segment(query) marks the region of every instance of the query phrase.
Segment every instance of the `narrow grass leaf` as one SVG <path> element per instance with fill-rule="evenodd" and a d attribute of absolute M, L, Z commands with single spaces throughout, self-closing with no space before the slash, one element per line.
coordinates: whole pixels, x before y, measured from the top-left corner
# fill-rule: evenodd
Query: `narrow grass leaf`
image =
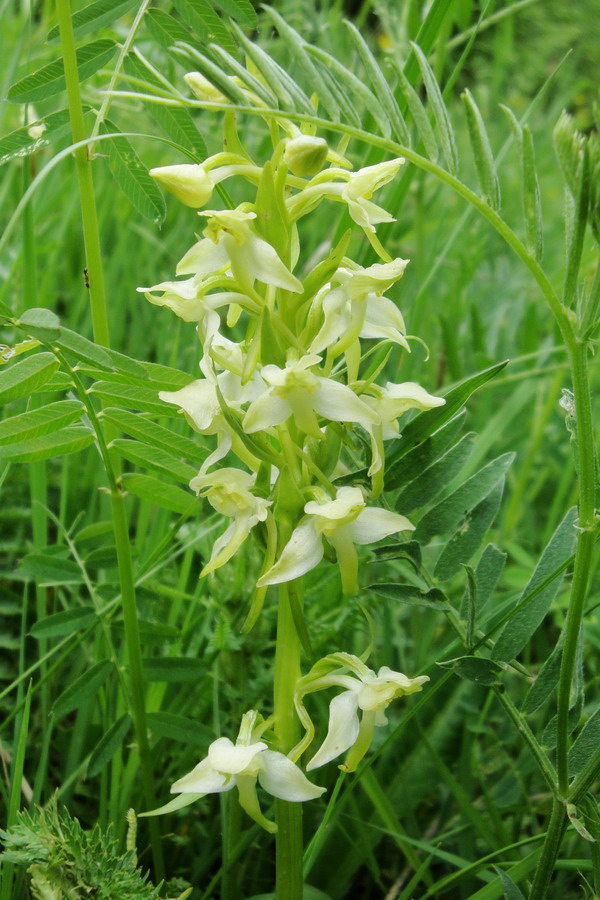
<path fill-rule="evenodd" d="M 569 771 L 571 775 L 575 775 L 582 771 L 587 764 L 597 751 L 600 744 L 600 708 L 597 708 L 588 720 L 573 744 L 569 751 L 568 759 L 569 765 Z"/>
<path fill-rule="evenodd" d="M 432 465 L 427 468 L 401 492 L 396 502 L 396 508 L 403 511 L 403 514 L 426 505 L 433 499 L 438 498 L 441 492 L 459 472 L 470 455 L 475 437 L 474 433 L 468 433 L 456 444 L 452 447 L 438 460 Z M 386 488 L 393 487 L 386 479 Z"/>
<path fill-rule="evenodd" d="M 0 423 L 0 444 L 5 445 L 54 432 L 73 422 L 81 417 L 85 409 L 81 402 L 74 400 L 64 400 L 6 419 Z"/>
<path fill-rule="evenodd" d="M 227 15 L 250 27 L 255 27 L 257 23 L 257 15 L 255 10 L 249 0 L 214 0 L 215 4 L 219 8 Z"/>
<path fill-rule="evenodd" d="M 100 740 L 92 752 L 90 758 L 87 769 L 87 776 L 91 778 L 100 773 L 112 759 L 124 741 L 131 727 L 131 717 L 126 713 L 114 722 Z"/>
<path fill-rule="evenodd" d="M 73 426 L 42 435 L 32 437 L 26 440 L 0 446 L 0 460 L 22 463 L 29 463 L 78 452 L 90 446 L 94 441 L 94 434 L 86 427 Z"/>
<path fill-rule="evenodd" d="M 178 19 L 159 9 L 149 9 L 146 13 L 144 21 L 149 32 L 156 42 L 165 49 L 170 49 L 177 41 L 186 41 L 190 39 L 190 32 Z"/>
<path fill-rule="evenodd" d="M 347 96 L 343 88 L 338 82 L 336 78 L 322 62 L 316 59 L 315 67 L 320 77 L 327 86 L 340 111 L 339 119 L 357 128 L 362 128 L 362 121 L 357 107 L 353 100 L 352 96 Z M 306 48 L 308 53 L 308 44 Z"/>
<path fill-rule="evenodd" d="M 143 216 L 160 227 L 166 217 L 166 205 L 162 194 L 155 182 L 148 173 L 148 168 L 143 164 L 127 138 L 119 136 L 107 142 L 110 167 L 117 183 L 134 208 Z M 115 133 L 120 130 L 107 118 L 102 125 L 102 134 Z"/>
<path fill-rule="evenodd" d="M 187 485 L 192 478 L 197 474 L 197 469 L 183 462 L 171 453 L 161 448 L 143 443 L 136 440 L 124 439 L 116 439 L 111 442 L 111 448 L 115 450 L 124 458 L 140 466 L 156 470 Z"/>
<path fill-rule="evenodd" d="M 0 371 L 0 404 L 5 404 L 21 397 L 29 395 L 47 382 L 58 368 L 59 364 L 54 355 L 48 352 L 44 352 L 29 356 Z"/>
<path fill-rule="evenodd" d="M 277 99 L 274 93 L 262 81 L 257 78 L 234 57 L 223 48 L 216 44 L 210 44 L 209 48 L 216 58 L 221 59 L 234 75 L 244 83 L 248 89 L 254 93 L 269 107 L 273 107 L 277 105 Z"/>
<path fill-rule="evenodd" d="M 146 106 L 148 113 L 167 137 L 189 151 L 197 162 L 203 161 L 208 155 L 205 141 L 199 131 L 189 110 L 182 107 L 175 107 L 149 102 Z M 165 88 L 162 84 L 137 56 L 129 54 L 126 61 L 126 71 L 138 78 L 146 81 L 159 88 Z M 183 39 L 187 37 L 184 32 Z"/>
<path fill-rule="evenodd" d="M 469 90 L 465 89 L 461 96 L 465 110 L 469 135 L 481 193 L 484 199 L 494 210 L 499 210 L 501 203 L 500 186 L 493 154 L 485 125 L 480 111 L 474 99 Z"/>
<path fill-rule="evenodd" d="M 348 29 L 353 42 L 359 54 L 368 79 L 389 121 L 392 133 L 398 141 L 406 146 L 410 146 L 410 136 L 406 123 L 386 77 L 357 27 L 350 21 L 344 19 L 344 24 Z"/>
<path fill-rule="evenodd" d="M 539 261 L 543 255 L 543 228 L 540 187 L 535 159 L 535 154 L 532 133 L 526 124 L 522 129 L 521 162 L 523 185 L 523 204 L 526 234 L 526 240 L 528 248 L 534 257 Z"/>
<path fill-rule="evenodd" d="M 192 29 L 197 37 L 205 44 L 213 42 L 218 44 L 235 53 L 236 47 L 228 31 L 223 22 L 215 12 L 212 5 L 206 0 L 173 0 L 173 5 L 177 10 L 181 17 Z"/>
<path fill-rule="evenodd" d="M 413 535 L 414 539 L 424 543 L 434 536 L 446 533 L 457 526 L 460 521 L 495 488 L 499 480 L 503 478 L 514 459 L 515 453 L 506 453 L 492 461 L 461 485 L 448 497 L 443 500 L 429 511 L 420 521 Z"/>
<path fill-rule="evenodd" d="M 505 900 L 525 900 L 524 896 L 516 884 L 509 876 L 509 875 L 497 866 L 493 867 L 498 874 L 503 886 Z"/>
<path fill-rule="evenodd" d="M 61 110 L 20 128 L 0 139 L 0 166 L 16 158 L 22 158 L 38 152 L 68 132 L 69 126 L 69 117 L 68 110 Z"/>
<path fill-rule="evenodd" d="M 197 721 L 185 716 L 164 712 L 149 712 L 147 716 L 147 724 L 149 729 L 155 737 L 165 738 L 190 745 L 207 747 L 214 739 L 214 733 L 211 729 Z M 195 679 L 199 678 L 197 666 L 195 670 Z"/>
<path fill-rule="evenodd" d="M 138 0 L 95 0 L 97 1 L 73 13 L 72 18 L 72 23 L 75 39 L 78 40 L 84 36 L 114 23 L 130 10 L 138 5 Z M 49 32 L 46 39 L 47 43 L 51 43 L 59 39 L 60 35 L 59 25 L 55 25 Z"/>
<path fill-rule="evenodd" d="M 391 61 L 397 76 L 400 89 L 404 97 L 419 137 L 424 147 L 427 157 L 435 162 L 439 156 L 438 142 L 432 126 L 430 122 L 428 113 L 417 93 L 408 80 L 401 66 Z"/>
<path fill-rule="evenodd" d="M 172 430 L 159 425 L 142 415 L 110 407 L 103 410 L 102 417 L 109 420 L 124 432 L 137 439 L 155 447 L 202 464 L 209 452 L 192 439 L 179 435 Z"/>
<path fill-rule="evenodd" d="M 33 624 L 30 632 L 32 636 L 39 640 L 44 640 L 50 637 L 63 637 L 78 631 L 99 620 L 93 608 L 89 607 L 83 607 L 75 609 L 69 609 L 47 616 Z"/>
<path fill-rule="evenodd" d="M 289 25 L 282 16 L 271 7 L 264 5 L 264 9 L 275 25 L 280 36 L 292 55 L 303 74 L 312 91 L 318 95 L 319 100 L 333 121 L 339 121 L 340 108 L 338 104 L 324 80 L 305 49 L 305 42 L 298 32 Z"/>
<path fill-rule="evenodd" d="M 21 560 L 16 573 L 17 577 L 35 580 L 39 585 L 67 585 L 83 583 L 83 576 L 80 566 L 73 560 L 60 557 L 49 553 L 34 552 L 27 555 Z"/>
<path fill-rule="evenodd" d="M 502 499 L 505 478 L 501 477 L 496 483 L 488 495 L 462 518 L 457 528 L 440 555 L 434 569 L 434 576 L 442 581 L 447 580 L 459 572 L 462 565 L 468 563 L 483 541 L 498 512 Z"/>
<path fill-rule="evenodd" d="M 493 660 L 510 661 L 522 650 L 544 619 L 559 589 L 562 580 L 560 576 L 554 578 L 540 590 L 535 591 L 555 572 L 560 569 L 573 553 L 576 537 L 574 526 L 577 514 L 576 508 L 572 508 L 567 513 L 549 541 L 519 601 L 518 607 L 515 613 L 505 626 L 496 643 L 492 655 Z M 534 597 L 528 599 L 535 592 Z"/>
<path fill-rule="evenodd" d="M 525 699 L 522 709 L 523 713 L 527 715 L 534 713 L 553 695 L 559 680 L 562 655 L 562 640 L 557 645 L 541 667 Z"/>
<path fill-rule="evenodd" d="M 476 602 L 475 615 L 488 602 L 497 584 L 506 563 L 507 554 L 497 548 L 494 544 L 489 543 L 484 550 L 474 572 L 475 578 L 475 592 Z M 465 593 L 460 614 L 462 619 L 466 618 L 467 612 L 467 598 Z"/>
<path fill-rule="evenodd" d="M 96 695 L 109 676 L 113 668 L 113 663 L 109 660 L 102 660 L 94 665 L 75 680 L 60 696 L 54 704 L 52 712 L 57 717 L 61 717 L 81 706 L 84 702 L 89 701 Z"/>
<path fill-rule="evenodd" d="M 147 501 L 176 513 L 191 515 L 197 507 L 197 502 L 192 494 L 151 476 L 134 473 L 126 473 L 122 478 L 124 489 Z"/>
<path fill-rule="evenodd" d="M 417 59 L 427 94 L 428 100 L 432 110 L 442 151 L 448 170 L 452 174 L 456 174 L 458 167 L 458 156 L 455 137 L 446 106 L 436 77 L 422 49 L 415 43 L 411 41 L 410 45 Z"/>
<path fill-rule="evenodd" d="M 253 64 L 271 90 L 275 93 L 283 108 L 314 115 L 314 109 L 308 97 L 302 89 L 281 66 L 266 53 L 260 46 L 249 40 L 234 21 L 231 26 L 235 36 L 248 58 Z"/>
<path fill-rule="evenodd" d="M 53 96 L 65 89 L 65 81 L 63 61 L 59 59 L 45 66 L 15 83 L 8 92 L 8 99 L 14 102 L 23 103 L 37 102 Z M 80 82 L 88 78 L 105 65 L 112 57 L 116 47 L 115 43 L 111 40 L 101 39 L 86 45 L 77 50 L 77 62 Z"/>
<path fill-rule="evenodd" d="M 191 682 L 197 682 L 204 672 L 203 666 L 198 660 L 186 657 L 158 657 L 143 659 L 144 675 L 147 681 L 152 682 L 172 683 Z"/>
<path fill-rule="evenodd" d="M 306 45 L 307 52 L 314 57 L 327 68 L 340 86 L 345 89 L 349 101 L 356 106 L 361 105 L 373 118 L 384 137 L 391 137 L 391 126 L 390 121 L 379 101 L 365 83 L 329 53 L 321 48 L 311 45 Z"/>
<path fill-rule="evenodd" d="M 32 682 L 30 679 L 24 701 L 23 710 L 17 722 L 17 731 L 15 738 L 14 754 L 10 771 L 8 796 L 3 792 L 3 796 L 7 802 L 6 824 L 8 829 L 16 823 L 21 799 L 25 759 L 29 740 L 29 725 L 32 691 Z M 10 900 L 14 896 L 13 889 L 13 868 L 12 863 L 5 859 L 2 866 L 2 881 L 0 885 L 0 900 Z M 2 832 L 2 839 L 6 840 L 6 832 Z"/>
<path fill-rule="evenodd" d="M 163 416 L 179 415 L 177 411 L 172 404 L 167 404 L 158 399 L 158 391 L 134 385 L 123 384 L 119 382 L 99 381 L 91 386 L 90 391 L 109 403 L 116 404 L 121 406 L 148 412 Z"/>
<path fill-rule="evenodd" d="M 444 594 L 438 589 L 423 590 L 413 585 L 402 585 L 394 583 L 370 584 L 367 589 L 384 598 L 416 606 L 431 608 L 440 611 L 447 611 L 451 608 Z"/>

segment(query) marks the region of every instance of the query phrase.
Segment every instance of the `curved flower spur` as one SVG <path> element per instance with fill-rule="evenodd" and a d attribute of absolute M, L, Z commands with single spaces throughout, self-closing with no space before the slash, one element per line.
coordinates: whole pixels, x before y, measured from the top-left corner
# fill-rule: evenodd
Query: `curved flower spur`
<path fill-rule="evenodd" d="M 354 772 L 369 748 L 375 727 L 387 724 L 385 709 L 395 698 L 422 691 L 422 685 L 430 679 L 425 675 L 412 678 L 383 666 L 377 672 L 367 667 L 357 656 L 342 652 L 328 655 L 316 663 L 307 675 L 298 680 L 294 699 L 298 716 L 306 730 L 305 736 L 289 755 L 296 760 L 311 744 L 315 734 L 314 725 L 304 706 L 304 698 L 306 694 L 337 686 L 346 689 L 330 702 L 328 732 L 322 745 L 306 766 L 308 771 L 322 766 L 349 750 L 345 763 L 338 767 L 345 772 Z"/>

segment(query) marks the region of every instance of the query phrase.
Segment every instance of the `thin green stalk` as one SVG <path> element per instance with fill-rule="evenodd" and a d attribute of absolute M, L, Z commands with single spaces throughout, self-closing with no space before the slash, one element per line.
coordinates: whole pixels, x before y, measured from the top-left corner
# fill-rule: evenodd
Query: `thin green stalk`
<path fill-rule="evenodd" d="M 554 869 L 556 858 L 567 822 L 566 808 L 564 802 L 558 798 L 554 798 L 552 810 L 541 856 L 535 874 L 528 900 L 545 900 Z"/>
<path fill-rule="evenodd" d="M 275 732 L 279 752 L 288 753 L 297 743 L 300 737 L 299 721 L 295 713 L 294 696 L 296 682 L 300 675 L 300 642 L 294 622 L 289 594 L 293 588 L 294 582 L 280 585 L 277 627 L 277 637 L 274 682 L 274 698 Z M 303 875 L 302 808 L 301 804 L 277 799 L 276 804 L 276 815 L 278 830 L 276 837 L 276 900 L 303 900 Z"/>

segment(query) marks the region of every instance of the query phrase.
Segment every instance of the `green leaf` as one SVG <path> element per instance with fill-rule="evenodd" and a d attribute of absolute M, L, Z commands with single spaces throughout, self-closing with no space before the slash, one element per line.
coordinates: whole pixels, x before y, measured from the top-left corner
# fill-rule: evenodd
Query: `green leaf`
<path fill-rule="evenodd" d="M 355 25 L 346 19 L 344 22 L 358 51 L 368 79 L 372 85 L 373 91 L 381 104 L 389 120 L 394 137 L 402 144 L 410 147 L 410 137 L 407 126 L 387 79 L 384 74 L 362 35 Z"/>
<path fill-rule="evenodd" d="M 184 26 L 174 17 L 159 9 L 149 9 L 146 13 L 144 20 L 149 32 L 156 42 L 164 48 L 168 49 L 174 44 L 179 41 L 188 41 L 191 36 L 189 30 Z"/>
<path fill-rule="evenodd" d="M 458 156 L 455 138 L 446 106 L 443 99 L 442 94 L 435 75 L 422 49 L 414 42 L 409 43 L 417 59 L 420 70 L 434 118 L 436 124 L 442 150 L 448 171 L 452 174 L 456 174 L 458 167 Z"/>
<path fill-rule="evenodd" d="M 228 76 L 224 73 L 222 69 L 204 54 L 188 43 L 179 43 L 177 48 L 178 55 L 185 56 L 187 62 L 188 58 L 195 66 L 230 102 L 242 106 L 249 106 L 250 102 L 244 90 Z M 178 2 L 187 2 L 187 0 L 178 0 Z"/>
<path fill-rule="evenodd" d="M 497 872 L 502 884 L 504 891 L 504 896 L 505 900 L 525 900 L 524 896 L 516 884 L 509 876 L 509 875 L 497 866 L 494 866 L 495 871 Z"/>
<path fill-rule="evenodd" d="M 0 140 L 0 166 L 16 158 L 23 158 L 39 151 L 67 133 L 69 128 L 69 115 L 68 110 L 61 110 L 20 128 L 8 134 Z"/>
<path fill-rule="evenodd" d="M 413 585 L 401 585 L 394 583 L 381 583 L 370 585 L 366 588 L 384 598 L 412 605 L 431 608 L 441 611 L 449 611 L 451 607 L 442 591 L 436 588 L 428 590 L 423 590 Z"/>
<path fill-rule="evenodd" d="M 257 14 L 249 0 L 215 0 L 216 5 L 227 15 L 251 27 L 255 27 L 257 23 Z"/>
<path fill-rule="evenodd" d="M 526 240 L 528 248 L 534 257 L 539 261 L 543 255 L 543 227 L 540 188 L 535 160 L 535 154 L 532 136 L 529 127 L 525 125 L 522 131 L 521 154 L 521 163 L 523 183 L 523 206 L 526 231 Z"/>
<path fill-rule="evenodd" d="M 277 107 L 277 100 L 275 95 L 260 79 L 255 76 L 233 56 L 217 44 L 210 44 L 209 48 L 215 57 L 221 60 L 226 66 L 249 90 L 253 92 L 269 107 Z"/>
<path fill-rule="evenodd" d="M 179 457 L 183 457 L 201 464 L 209 453 L 192 439 L 180 435 L 169 429 L 159 425 L 142 415 L 110 407 L 103 410 L 102 416 L 117 425 L 120 430 L 139 440 L 168 452 L 176 453 Z"/>
<path fill-rule="evenodd" d="M 40 585 L 60 585 L 79 584 L 83 583 L 83 576 L 80 566 L 74 561 L 48 553 L 34 552 L 22 558 L 16 573 L 19 577 L 34 580 Z"/>
<path fill-rule="evenodd" d="M 163 403 L 158 397 L 158 391 L 138 386 L 108 381 L 100 381 L 94 383 L 89 390 L 105 401 L 122 406 L 153 413 L 162 416 L 169 416 L 178 415 L 178 412 L 172 404 Z"/>
<path fill-rule="evenodd" d="M 163 712 L 149 712 L 146 717 L 149 730 L 157 737 L 165 738 L 189 745 L 207 747 L 214 739 L 214 733 L 211 729 L 197 721 L 184 716 Z M 198 678 L 198 672 L 196 668 L 194 680 Z"/>
<path fill-rule="evenodd" d="M 143 216 L 160 227 L 164 221 L 166 214 L 166 205 L 162 194 L 155 182 L 148 173 L 147 167 L 143 164 L 127 138 L 120 136 L 112 139 L 108 142 L 108 149 L 110 168 L 119 186 L 136 210 Z M 111 120 L 106 119 L 102 125 L 102 134 L 120 132 Z"/>
<path fill-rule="evenodd" d="M 62 637 L 84 629 L 89 625 L 100 620 L 92 607 L 82 607 L 81 608 L 64 610 L 55 614 L 47 616 L 37 621 L 31 628 L 31 635 L 40 640 L 52 637 Z"/>
<path fill-rule="evenodd" d="M 488 686 L 498 683 L 498 676 L 503 672 L 503 667 L 493 660 L 485 658 L 473 656 L 465 656 L 437 663 L 441 668 L 451 668 L 458 676 L 467 681 Z"/>
<path fill-rule="evenodd" d="M 13 85 L 8 92 L 8 99 L 14 102 L 26 103 L 44 100 L 57 94 L 65 89 L 65 79 L 62 58 L 46 65 L 32 74 L 25 77 Z M 95 41 L 80 48 L 77 52 L 77 60 L 80 82 L 88 78 L 105 65 L 113 55 L 116 45 L 113 41 L 104 39 Z"/>
<path fill-rule="evenodd" d="M 479 611 L 487 602 L 491 596 L 502 573 L 508 555 L 493 544 L 488 544 L 483 552 L 475 570 L 475 595 L 476 601 L 475 612 Z M 467 612 L 466 603 L 467 599 L 465 594 L 461 608 L 461 618 L 466 618 Z"/>
<path fill-rule="evenodd" d="M 8 403 L 23 396 L 27 396 L 46 383 L 58 368 L 59 364 L 52 353 L 38 353 L 19 361 L 0 371 L 0 404 Z"/>
<path fill-rule="evenodd" d="M 177 143 L 191 152 L 198 163 L 202 162 L 208 154 L 204 139 L 198 130 L 192 116 L 186 108 L 172 107 L 154 103 L 148 103 L 146 108 L 150 115 L 168 138 Z M 126 70 L 140 79 L 147 81 L 159 88 L 164 87 L 151 71 L 146 68 L 140 59 L 130 54 L 126 61 Z M 147 15 L 154 11 L 150 10 Z M 184 39 L 187 37 L 184 32 Z"/>
<path fill-rule="evenodd" d="M 485 125 L 477 104 L 469 91 L 465 89 L 461 96 L 466 113 L 467 122 L 475 164 L 481 192 L 483 198 L 493 209 L 498 210 L 501 204 L 500 187 L 493 154 Z"/>
<path fill-rule="evenodd" d="M 207 44 L 213 42 L 219 44 L 235 54 L 236 47 L 228 31 L 210 3 L 205 0 L 173 0 L 173 6 L 177 9 L 182 19 L 194 30 L 196 41 L 199 37 L 201 43 Z"/>
<path fill-rule="evenodd" d="M 6 419 L 0 423 L 0 444 L 5 445 L 54 432 L 80 418 L 85 409 L 81 402 L 74 400 L 66 400 L 56 402 L 40 408 Z"/>
<path fill-rule="evenodd" d="M 460 569 L 462 565 L 467 563 L 478 549 L 485 538 L 486 534 L 497 514 L 502 498 L 504 487 L 504 478 L 500 478 L 486 497 L 464 516 L 460 522 L 457 529 L 444 548 L 437 561 L 434 571 L 434 576 L 440 580 L 446 580 L 454 576 Z"/>
<path fill-rule="evenodd" d="M 577 514 L 576 508 L 572 508 L 567 513 L 548 543 L 535 570 L 520 599 L 514 614 L 505 626 L 496 643 L 492 655 L 493 660 L 510 661 L 522 650 L 544 619 L 560 587 L 563 569 L 573 553 L 576 538 L 575 525 Z"/>
<path fill-rule="evenodd" d="M 196 659 L 185 657 L 158 657 L 143 659 L 144 674 L 147 681 L 152 682 L 172 683 L 189 682 L 197 682 L 205 671 L 202 664 Z"/>
<path fill-rule="evenodd" d="M 568 755 L 569 769 L 570 775 L 575 775 L 582 771 L 587 764 L 597 751 L 600 744 L 600 708 L 597 708 L 588 720 L 571 747 Z"/>
<path fill-rule="evenodd" d="M 386 490 L 395 490 L 411 482 L 429 468 L 449 449 L 462 430 L 467 412 L 463 409 L 445 424 L 431 437 L 416 443 L 414 449 L 408 451 L 397 464 L 390 463 L 386 464 L 385 480 Z"/>
<path fill-rule="evenodd" d="M 197 473 L 197 469 L 184 463 L 171 453 L 163 449 L 134 440 L 124 439 L 116 439 L 111 442 L 111 448 L 115 449 L 122 457 L 138 465 L 156 470 L 187 485 Z"/>
<path fill-rule="evenodd" d="M 58 316 L 48 308 L 33 308 L 25 311 L 19 318 L 18 323 L 30 334 L 42 341 L 51 341 L 58 336 L 60 329 L 60 320 Z"/>
<path fill-rule="evenodd" d="M 463 518 L 468 513 L 487 496 L 505 474 L 515 457 L 515 453 L 506 453 L 489 463 L 456 489 L 452 494 L 433 507 L 420 521 L 413 535 L 414 539 L 424 543 L 436 535 L 444 534 L 456 527 Z"/>
<path fill-rule="evenodd" d="M 87 427 L 73 426 L 49 433 L 33 437 L 25 441 L 20 441 L 0 446 L 0 460 L 22 463 L 29 463 L 60 456 L 63 456 L 78 452 L 90 446 L 94 441 L 94 433 Z"/>
<path fill-rule="evenodd" d="M 184 515 L 191 515 L 197 508 L 197 500 L 191 492 L 186 492 L 176 486 L 165 483 L 154 477 L 135 473 L 124 474 L 122 480 L 124 489 L 134 494 L 142 499 L 147 500 L 165 509 Z"/>
<path fill-rule="evenodd" d="M 111 355 L 107 350 L 91 341 L 78 333 L 62 327 L 58 336 L 52 343 L 74 357 L 85 362 L 92 363 L 100 368 L 110 370 L 114 369 L 114 364 Z"/>
<path fill-rule="evenodd" d="M 473 433 L 469 433 L 450 449 L 436 462 L 427 468 L 402 491 L 394 506 L 404 514 L 427 504 L 443 490 L 460 471 L 471 452 L 475 435 Z M 386 481 L 386 489 L 392 486 Z"/>
<path fill-rule="evenodd" d="M 397 74 L 399 85 L 419 136 L 423 144 L 427 157 L 435 162 L 438 158 L 438 143 L 429 119 L 428 113 L 419 96 L 408 80 L 401 66 L 391 61 Z"/>
<path fill-rule="evenodd" d="M 555 690 L 559 679 L 562 656 L 563 642 L 559 642 L 544 663 L 537 675 L 525 699 L 522 709 L 524 714 L 529 715 L 536 711 L 551 697 Z"/>
<path fill-rule="evenodd" d="M 85 701 L 90 701 L 98 692 L 107 679 L 113 668 L 111 660 L 104 660 L 95 664 L 74 681 L 60 696 L 55 702 L 52 712 L 57 717 L 61 717 L 82 705 Z"/>
<path fill-rule="evenodd" d="M 97 31 L 106 25 L 111 25 L 119 19 L 132 8 L 138 5 L 138 0 L 98 0 L 72 14 L 72 23 L 75 39 L 78 40 L 86 35 Z M 49 31 L 46 40 L 49 44 L 60 39 L 59 26 L 55 25 Z"/>
<path fill-rule="evenodd" d="M 420 413 L 403 428 L 402 438 L 395 442 L 391 452 L 386 458 L 386 468 L 393 465 L 411 450 L 436 432 L 460 410 L 472 394 L 496 375 L 507 365 L 507 361 L 503 361 L 488 368 L 467 379 L 445 395 L 446 405 Z"/>
<path fill-rule="evenodd" d="M 126 713 L 114 722 L 100 740 L 92 752 L 90 758 L 87 769 L 87 776 L 91 778 L 100 773 L 111 760 L 125 739 L 131 727 L 131 717 Z"/>
<path fill-rule="evenodd" d="M 319 100 L 333 121 L 339 121 L 339 106 L 328 86 L 312 61 L 305 48 L 305 41 L 296 30 L 292 28 L 278 12 L 265 4 L 263 8 L 275 25 L 280 36 L 304 76 L 312 91 L 318 95 Z"/>

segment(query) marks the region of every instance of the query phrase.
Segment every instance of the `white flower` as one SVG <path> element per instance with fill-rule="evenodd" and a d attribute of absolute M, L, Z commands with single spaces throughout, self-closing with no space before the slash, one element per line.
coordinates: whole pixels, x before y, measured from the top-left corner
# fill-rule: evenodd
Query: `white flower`
<path fill-rule="evenodd" d="M 314 728 L 303 704 L 305 694 L 333 686 L 346 688 L 330 702 L 328 734 L 320 748 L 307 765 L 307 770 L 315 769 L 329 762 L 353 747 L 344 765 L 339 767 L 344 771 L 354 771 L 370 746 L 374 727 L 387 724 L 385 711 L 391 700 L 422 690 L 422 685 L 430 679 L 427 675 L 412 678 L 383 666 L 376 673 L 365 665 L 357 656 L 345 653 L 336 653 L 327 657 L 316 664 L 308 675 L 299 680 L 295 697 L 298 714 L 308 732 L 293 753 L 298 756 L 313 739 Z M 347 674 L 345 670 L 349 670 L 354 674 Z M 359 709 L 362 714 L 359 721 Z"/>
<path fill-rule="evenodd" d="M 170 308 L 177 316 L 187 322 L 203 322 L 216 310 L 225 306 L 247 305 L 249 301 L 246 295 L 233 291 L 223 291 L 213 294 L 207 293 L 214 288 L 226 286 L 229 280 L 221 276 L 206 277 L 203 275 L 196 275 L 191 278 L 180 281 L 167 281 L 148 287 L 138 287 L 137 291 L 143 293 L 151 304 Z M 160 297 L 153 292 L 161 292 Z M 216 319 L 217 327 L 220 320 Z"/>
<path fill-rule="evenodd" d="M 183 164 L 149 169 L 149 174 L 185 205 L 194 208 L 202 207 L 210 200 L 215 184 L 212 178 L 200 164 Z"/>
<path fill-rule="evenodd" d="M 199 214 L 209 218 L 204 233 L 205 237 L 193 246 L 180 261 L 176 269 L 177 275 L 213 273 L 230 265 L 234 277 L 242 289 L 251 289 L 255 280 L 294 292 L 302 292 L 304 286 L 287 268 L 271 245 L 256 234 L 251 225 L 252 220 L 256 218 L 256 213 L 236 210 L 210 210 Z"/>
<path fill-rule="evenodd" d="M 272 834 L 278 830 L 275 823 L 265 818 L 260 809 L 256 788 L 257 779 L 263 789 L 275 797 L 291 802 L 304 802 L 319 797 L 326 789 L 312 784 L 295 764 L 282 753 L 269 750 L 266 743 L 257 739 L 262 735 L 265 725 L 256 727 L 257 712 L 252 709 L 243 716 L 239 734 L 235 744 L 228 738 L 219 738 L 209 746 L 208 755 L 189 773 L 174 783 L 170 792 L 182 795 L 158 810 L 141 815 L 154 815 L 168 812 L 181 808 L 210 793 L 222 793 L 237 787 L 240 805 L 252 819 Z"/>
<path fill-rule="evenodd" d="M 289 359 L 284 369 L 272 364 L 263 367 L 260 371 L 261 378 L 269 385 L 268 389 L 251 404 L 243 421 L 243 427 L 248 434 L 281 424 L 292 416 L 298 429 L 306 434 L 319 439 L 323 437 L 317 421 L 317 414 L 331 421 L 358 422 L 366 427 L 378 421 L 377 415 L 347 386 L 328 378 L 317 375 L 310 370 L 321 362 L 320 356 L 306 355 L 299 360 Z"/>
<path fill-rule="evenodd" d="M 335 548 L 342 581 L 342 590 L 347 594 L 357 591 L 358 558 L 354 544 L 371 544 L 399 531 L 414 530 L 414 526 L 403 516 L 384 509 L 367 507 L 361 489 L 354 487 L 342 487 L 337 490 L 335 500 L 324 494 L 322 500 L 308 502 L 304 508 L 305 515 L 293 532 L 279 559 L 257 582 L 258 586 L 287 582 L 299 577 L 318 565 L 324 554 L 323 537 Z"/>

